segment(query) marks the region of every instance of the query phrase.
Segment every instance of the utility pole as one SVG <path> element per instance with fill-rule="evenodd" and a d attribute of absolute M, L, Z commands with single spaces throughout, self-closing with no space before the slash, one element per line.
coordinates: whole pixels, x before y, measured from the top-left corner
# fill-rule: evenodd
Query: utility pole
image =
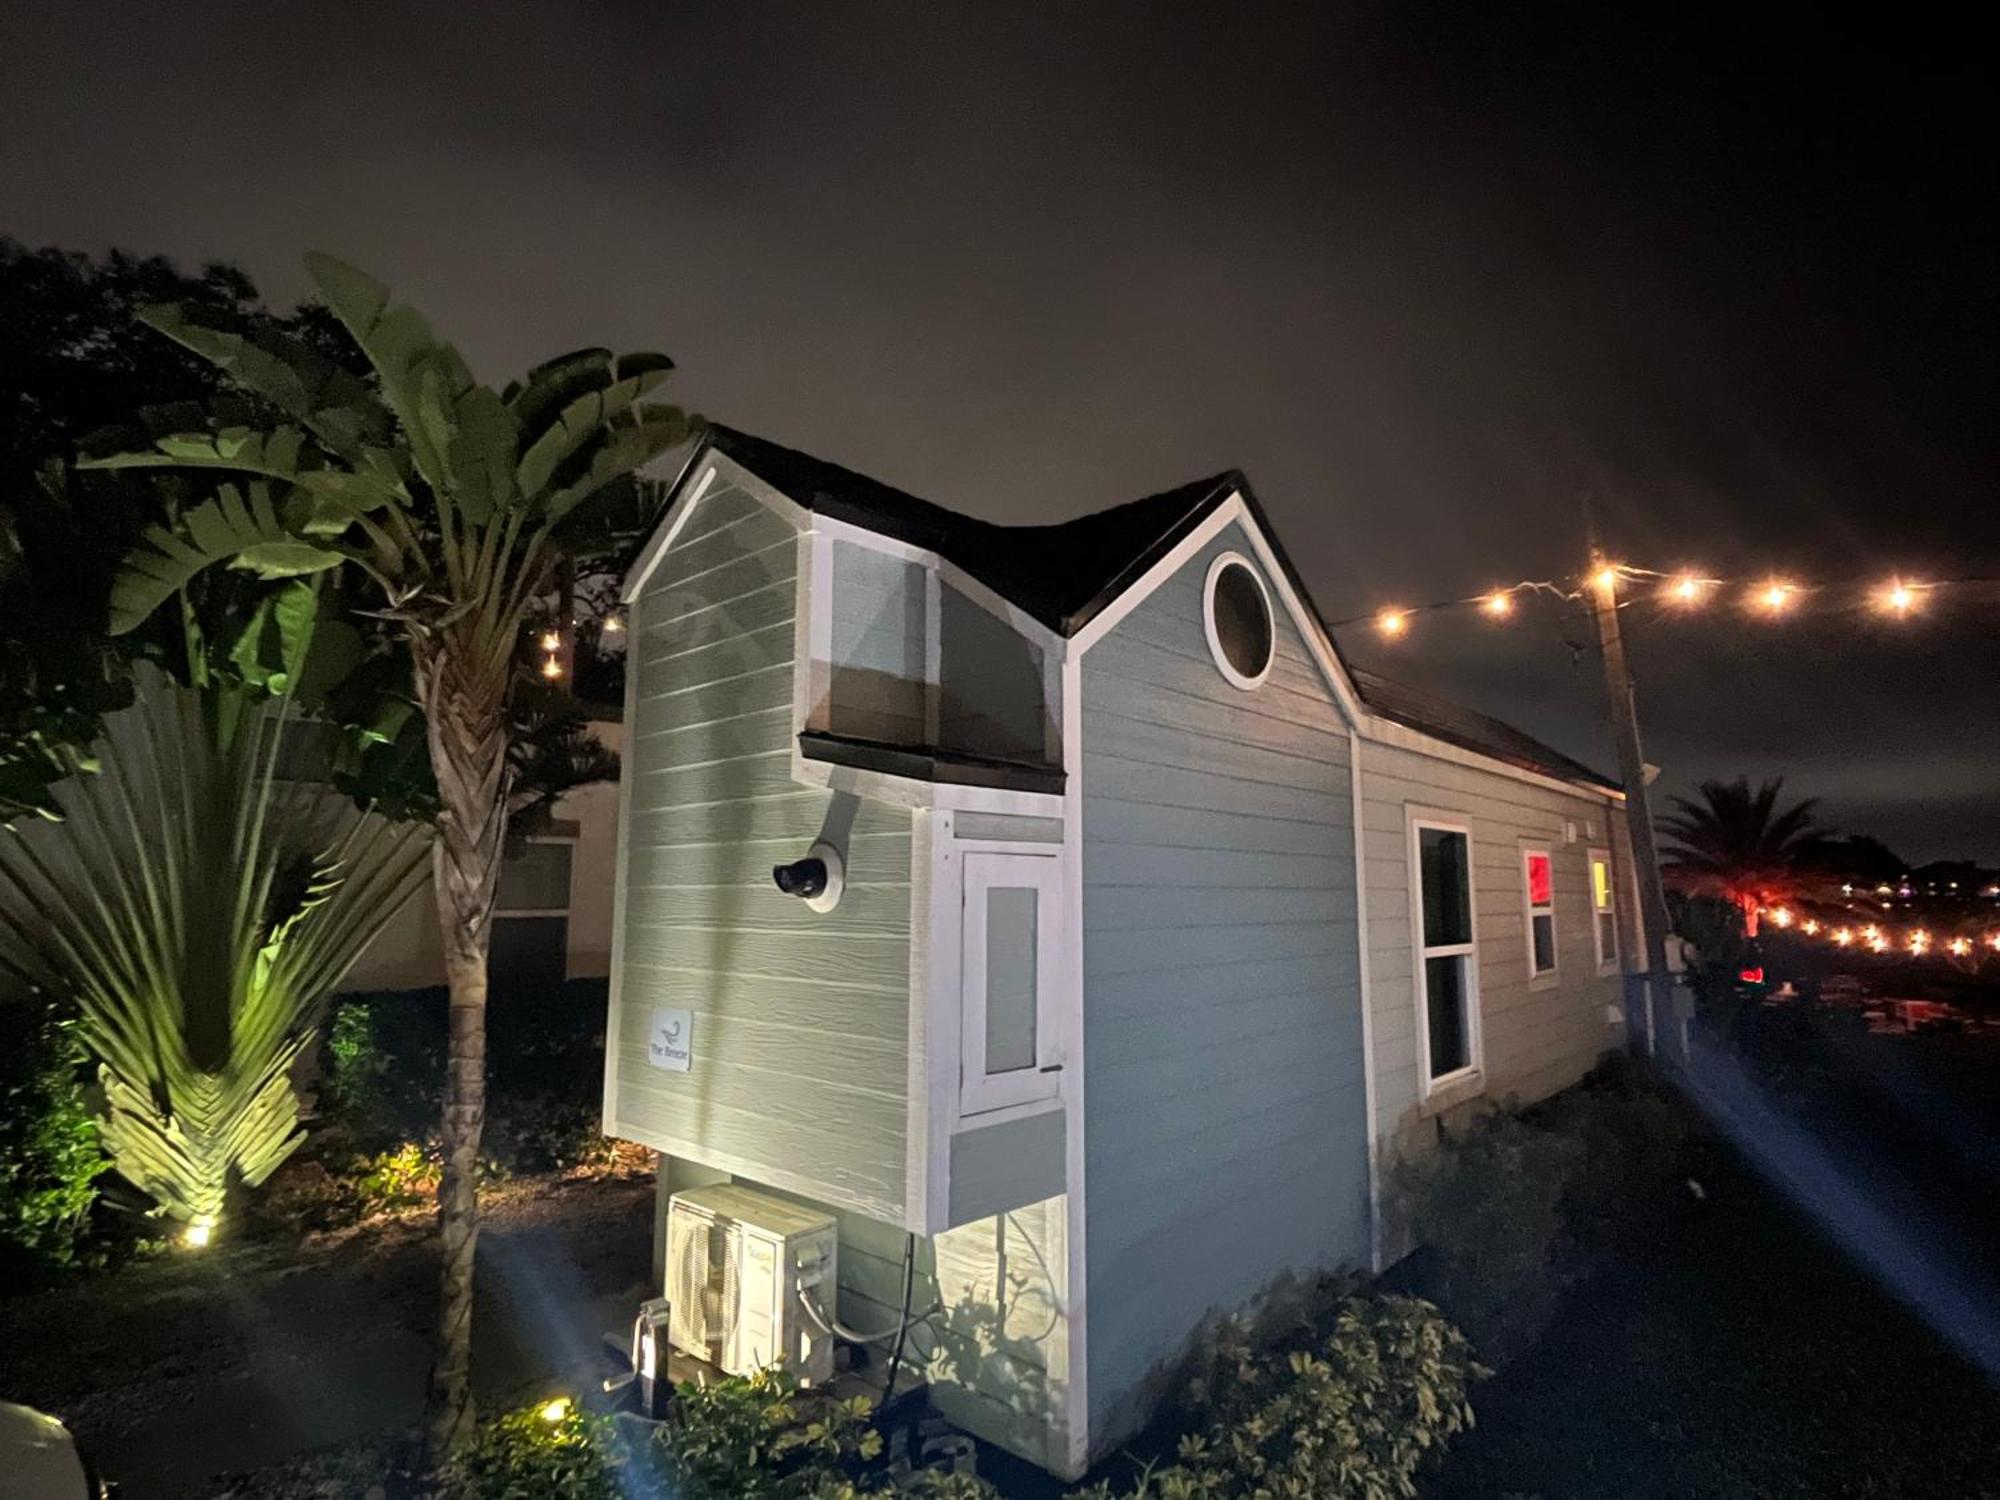
<path fill-rule="evenodd" d="M 1625 799 L 1625 811 L 1637 882 L 1648 983 L 1648 1045 L 1654 1045 L 1659 1008 L 1671 993 L 1672 981 L 1666 958 L 1667 909 L 1652 821 L 1631 680 L 1621 634 L 1617 593 L 1618 575 L 1598 545 L 1593 526 L 1589 541 L 1589 567 L 1585 585 L 1595 615 Z"/>

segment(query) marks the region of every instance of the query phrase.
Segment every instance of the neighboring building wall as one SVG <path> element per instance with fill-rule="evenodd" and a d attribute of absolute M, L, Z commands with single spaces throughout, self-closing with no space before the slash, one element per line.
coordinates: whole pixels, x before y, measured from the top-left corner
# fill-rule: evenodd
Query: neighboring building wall
<path fill-rule="evenodd" d="M 724 479 L 701 502 L 634 604 L 620 959 L 613 975 L 613 1017 L 606 1100 L 607 1132 L 873 1217 L 899 1221 L 906 1201 L 911 814 L 800 785 L 792 779 L 794 631 L 800 540 L 788 522 Z M 817 914 L 773 886 L 772 865 L 800 857 L 823 831 L 847 848 L 847 894 L 833 913 Z M 648 1064 L 648 1038 L 655 1007 L 692 1011 L 692 1069 L 668 1072 Z"/>
<path fill-rule="evenodd" d="M 1410 879 L 1410 809 L 1451 813 L 1470 828 L 1484 1088 L 1444 1111 L 1449 1119 L 1510 1097 L 1531 1103 L 1574 1082 L 1623 1039 L 1623 1026 L 1607 1023 L 1608 1008 L 1621 1004 L 1621 976 L 1600 976 L 1595 959 L 1589 891 L 1588 850 L 1612 848 L 1620 902 L 1629 902 L 1629 858 L 1610 832 L 1612 810 L 1603 799 L 1558 791 L 1495 772 L 1371 740 L 1360 747 L 1377 1122 L 1384 1165 L 1436 1138 L 1419 1092 Z M 1525 842 L 1547 850 L 1553 858 L 1558 962 L 1554 982 L 1529 982 L 1522 848 Z"/>
<path fill-rule="evenodd" d="M 559 824 L 574 826 L 567 922 L 565 976 L 570 979 L 604 978 L 609 975 L 619 788 L 615 781 L 577 788 L 558 799 L 552 814 Z M 435 889 L 426 881 L 359 960 L 342 987 L 347 991 L 411 989 L 443 985 L 445 981 Z M 601 743 L 621 754 L 625 728 L 614 720 L 592 720 L 589 729 Z"/>
<path fill-rule="evenodd" d="M 1085 1090 L 1088 1392 L 1093 1455 L 1127 1434 L 1146 1416 L 1149 1376 L 1178 1355 L 1204 1314 L 1241 1305 L 1284 1271 L 1367 1263 L 1369 1244 L 1365 1094 L 1348 730 L 1293 623 L 1277 608 L 1276 666 L 1260 690 L 1238 691 L 1219 674 L 1204 638 L 1202 587 L 1209 561 L 1221 550 L 1252 551 L 1233 527 L 1089 650 L 1082 662 Z"/>

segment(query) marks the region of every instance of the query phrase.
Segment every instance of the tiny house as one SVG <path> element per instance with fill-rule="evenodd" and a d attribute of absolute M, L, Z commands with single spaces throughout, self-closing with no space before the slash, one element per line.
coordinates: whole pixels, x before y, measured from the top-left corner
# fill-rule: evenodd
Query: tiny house
<path fill-rule="evenodd" d="M 1381 1185 L 1387 1165 L 1479 1101 L 1553 1093 L 1622 1041 L 1629 871 L 1616 788 L 1518 731 L 1347 667 L 1244 479 L 1233 472 L 1055 526 L 985 524 L 765 440 L 713 428 L 674 482 L 665 518 L 628 578 L 629 665 L 604 1129 L 662 1152 L 662 1194 L 727 1182 L 768 1189 L 837 1225 L 837 1321 L 855 1333 L 896 1326 L 906 1256 L 920 1285 L 908 1354 L 939 1408 L 970 1430 L 1070 1477 L 1143 1424 L 1164 1374 L 1204 1316 L 1241 1305 L 1282 1272 L 1383 1264 Z"/>

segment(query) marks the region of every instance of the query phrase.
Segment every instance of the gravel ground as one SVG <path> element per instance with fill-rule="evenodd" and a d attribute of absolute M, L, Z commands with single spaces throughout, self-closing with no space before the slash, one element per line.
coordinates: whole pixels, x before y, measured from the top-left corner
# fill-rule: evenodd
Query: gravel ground
<path fill-rule="evenodd" d="M 61 1415 L 128 1500 L 172 1500 L 192 1496 L 365 1496 L 420 1422 L 437 1292 L 431 1221 L 427 1215 L 380 1222 L 295 1243 L 223 1244 L 202 1255 L 172 1254 L 43 1295 L 0 1301 L 0 1395 Z M 624 1324 L 647 1289 L 653 1190 L 651 1178 L 532 1180 L 491 1196 L 481 1243 L 474 1362 L 476 1392 L 489 1410 L 593 1381 L 602 1375 L 601 1334 Z"/>

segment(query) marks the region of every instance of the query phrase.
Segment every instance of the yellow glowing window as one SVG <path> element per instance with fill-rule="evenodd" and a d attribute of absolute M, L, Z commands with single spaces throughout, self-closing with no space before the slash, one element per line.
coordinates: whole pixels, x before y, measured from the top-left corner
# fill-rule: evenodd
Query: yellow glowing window
<path fill-rule="evenodd" d="M 1599 973 L 1609 973 L 1616 969 L 1618 957 L 1614 887 L 1610 859 L 1607 851 L 1591 851 L 1589 861 L 1594 943 Z"/>

